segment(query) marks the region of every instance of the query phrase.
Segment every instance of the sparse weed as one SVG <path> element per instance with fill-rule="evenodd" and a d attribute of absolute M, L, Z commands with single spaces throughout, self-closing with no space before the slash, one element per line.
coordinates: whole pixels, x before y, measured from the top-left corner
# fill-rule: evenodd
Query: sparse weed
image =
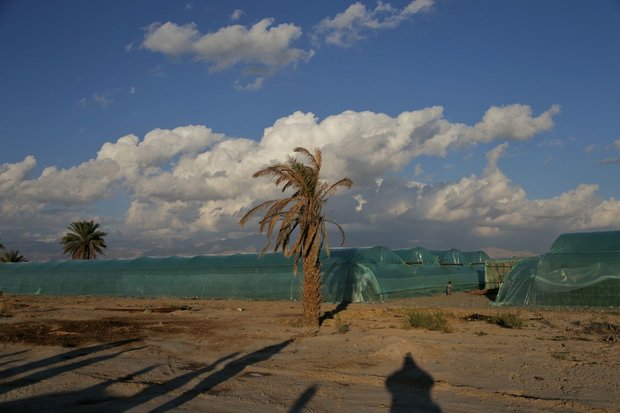
<path fill-rule="evenodd" d="M 518 329 L 524 327 L 524 321 L 518 313 L 498 313 L 497 315 L 489 317 L 488 322 L 505 328 L 514 328 Z"/>
<path fill-rule="evenodd" d="M 584 326 L 584 332 L 592 334 L 597 334 L 605 336 L 607 335 L 614 336 L 620 336 L 620 326 L 606 321 L 598 322 L 593 321 L 588 324 Z"/>
<path fill-rule="evenodd" d="M 475 332 L 476 335 L 481 336 L 486 336 L 487 334 L 487 333 L 483 331 L 482 331 Z"/>
<path fill-rule="evenodd" d="M 566 360 L 567 358 L 568 352 L 566 351 L 562 352 L 559 351 L 555 352 L 554 352 L 550 355 L 554 358 L 560 360 Z"/>
<path fill-rule="evenodd" d="M 11 317 L 13 316 L 12 311 L 12 307 L 10 303 L 7 301 L 3 300 L 1 301 L 0 302 L 0 317 Z"/>
<path fill-rule="evenodd" d="M 406 312 L 405 317 L 405 328 L 423 328 L 434 331 L 440 331 L 446 333 L 451 332 L 446 315 L 440 311 L 430 312 L 412 309 Z"/>
<path fill-rule="evenodd" d="M 602 320 L 604 321 L 590 321 L 586 323 L 583 323 L 579 321 L 575 321 L 572 323 L 575 327 L 569 330 L 578 334 L 585 335 L 585 337 L 578 337 L 578 339 L 588 340 L 592 335 L 600 337 L 600 340 L 606 342 L 616 342 L 620 341 L 620 325 Z"/>
<path fill-rule="evenodd" d="M 335 326 L 336 332 L 340 334 L 344 334 L 348 332 L 350 329 L 350 325 L 344 321 L 338 316 L 336 316 L 335 319 Z"/>
<path fill-rule="evenodd" d="M 559 360 L 577 362 L 582 362 L 584 361 L 578 358 L 573 355 L 571 355 L 569 351 L 557 351 L 552 353 L 551 352 L 551 356 L 556 359 Z"/>

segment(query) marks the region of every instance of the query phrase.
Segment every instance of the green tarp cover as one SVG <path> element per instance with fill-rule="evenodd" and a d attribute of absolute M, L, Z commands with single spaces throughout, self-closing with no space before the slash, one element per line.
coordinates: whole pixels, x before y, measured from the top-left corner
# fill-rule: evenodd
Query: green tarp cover
<path fill-rule="evenodd" d="M 236 255 L 181 257 L 143 257 L 132 259 L 71 260 L 0 264 L 0 291 L 11 294 L 80 295 L 155 297 L 159 296 L 211 298 L 271 299 L 297 300 L 300 296 L 302 267 L 298 276 L 292 274 L 292 261 L 279 254 L 266 254 L 260 258 L 257 254 L 234 254 Z M 407 265 L 399 255 L 385 247 L 333 249 L 329 257 L 322 255 L 323 295 L 325 301 L 375 302 L 390 298 L 442 293 L 450 280 L 455 291 L 479 288 L 484 285 L 484 271 L 476 267 L 447 267 L 436 265 Z"/>
<path fill-rule="evenodd" d="M 406 263 L 411 264 L 439 264 L 439 260 L 435 254 L 428 250 L 422 247 L 415 247 L 417 248 L 406 249 L 402 249 L 394 250 L 394 252 L 400 256 Z"/>
<path fill-rule="evenodd" d="M 535 306 L 620 306 L 620 231 L 608 231 L 608 232 L 564 234 L 557 238 L 549 252 L 541 256 L 528 259 L 518 263 L 506 277 L 495 302 L 500 305 Z"/>
<path fill-rule="evenodd" d="M 456 249 L 451 249 L 443 254 L 440 258 L 440 264 L 445 265 L 465 265 L 469 264 L 466 257 L 460 250 Z"/>
<path fill-rule="evenodd" d="M 471 265 L 483 265 L 490 260 L 490 257 L 483 251 L 474 251 L 472 252 L 464 251 L 463 254 L 466 261 L 468 263 Z"/>
<path fill-rule="evenodd" d="M 560 235 L 554 242 L 550 249 L 549 253 L 578 253 L 601 252 L 613 252 L 620 253 L 620 231 L 607 231 L 603 232 L 577 233 L 568 233 Z"/>

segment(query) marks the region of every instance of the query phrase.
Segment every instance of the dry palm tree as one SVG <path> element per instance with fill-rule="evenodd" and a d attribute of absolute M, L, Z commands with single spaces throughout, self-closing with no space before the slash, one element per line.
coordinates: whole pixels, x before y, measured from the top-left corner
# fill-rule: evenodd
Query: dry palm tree
<path fill-rule="evenodd" d="M 64 254 L 70 254 L 72 259 L 94 259 L 99 254 L 104 255 L 103 249 L 107 247 L 103 237 L 108 234 L 98 229 L 101 224 L 91 221 L 82 221 L 74 222 L 67 228 L 71 231 L 64 235 L 59 243 L 63 245 Z"/>
<path fill-rule="evenodd" d="M 28 262 L 28 260 L 22 255 L 20 255 L 18 250 L 11 250 L 4 252 L 0 258 L 0 262 L 7 263 L 12 262 L 10 263 Z"/>
<path fill-rule="evenodd" d="M 320 318 L 321 294 L 321 275 L 320 250 L 324 245 L 329 255 L 329 242 L 326 223 L 332 223 L 338 228 L 344 244 L 344 231 L 338 224 L 325 218 L 322 209 L 329 197 L 341 188 L 350 188 L 354 182 L 346 177 L 332 184 L 320 180 L 320 172 L 322 160 L 321 151 L 317 148 L 312 155 L 306 148 L 297 147 L 293 150 L 306 158 L 308 164 L 302 162 L 290 155 L 286 163 L 280 163 L 266 167 L 254 173 L 253 177 L 267 177 L 275 179 L 275 186 L 281 186 L 283 192 L 290 188 L 295 193 L 284 198 L 264 202 L 249 210 L 239 222 L 242 226 L 254 215 L 260 211 L 266 211 L 259 223 L 259 233 L 267 232 L 268 241 L 263 250 L 263 254 L 271 247 L 275 227 L 279 223 L 280 227 L 275 238 L 274 252 L 281 251 L 287 257 L 294 256 L 294 273 L 296 275 L 300 260 L 303 266 L 303 277 L 302 300 L 304 325 L 311 327 L 318 327 Z"/>

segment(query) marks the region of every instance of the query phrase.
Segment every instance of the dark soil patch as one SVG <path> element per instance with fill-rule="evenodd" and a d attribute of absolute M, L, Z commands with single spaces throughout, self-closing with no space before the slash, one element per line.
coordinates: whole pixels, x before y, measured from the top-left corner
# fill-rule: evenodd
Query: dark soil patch
<path fill-rule="evenodd" d="M 187 311 L 193 309 L 189 306 L 186 305 L 182 306 L 173 306 L 165 307 L 145 308 L 147 307 L 141 308 L 95 308 L 95 310 L 112 311 L 124 312 L 133 313 L 169 313 L 177 311 Z"/>
<path fill-rule="evenodd" d="M 506 328 L 521 328 L 523 325 L 523 321 L 518 314 L 514 313 L 499 313 L 496 315 L 490 316 L 478 313 L 474 313 L 469 315 L 461 318 L 464 321 L 485 321 L 491 324 L 494 324 Z"/>
<path fill-rule="evenodd" d="M 43 322 L 23 322 L 3 325 L 0 334 L 0 342 L 18 342 L 49 346 L 56 345 L 66 347 L 75 347 L 86 343 L 107 342 L 123 339 L 140 337 L 141 329 L 138 323 L 112 319 L 103 319 L 101 320 L 50 320 Z"/>
<path fill-rule="evenodd" d="M 490 316 L 477 313 L 474 313 L 467 316 L 463 317 L 462 316 L 462 320 L 467 322 L 472 321 L 489 321 L 491 317 Z"/>

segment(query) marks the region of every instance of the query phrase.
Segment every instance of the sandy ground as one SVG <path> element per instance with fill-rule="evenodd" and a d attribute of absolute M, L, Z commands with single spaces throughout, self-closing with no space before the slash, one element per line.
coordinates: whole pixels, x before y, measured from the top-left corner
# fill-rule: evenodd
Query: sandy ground
<path fill-rule="evenodd" d="M 376 304 L 324 305 L 335 317 L 326 319 L 318 332 L 299 327 L 300 304 L 296 302 L 61 297 L 0 296 L 0 381 L 0 411 L 125 412 L 167 411 L 242 412 L 620 412 L 620 310 L 496 309 L 484 295 L 459 293 L 449 296 L 427 297 Z M 414 307 L 438 309 L 448 316 L 452 333 L 403 328 L 406 310 Z M 518 311 L 526 326 L 512 330 L 487 322 L 483 317 Z"/>

